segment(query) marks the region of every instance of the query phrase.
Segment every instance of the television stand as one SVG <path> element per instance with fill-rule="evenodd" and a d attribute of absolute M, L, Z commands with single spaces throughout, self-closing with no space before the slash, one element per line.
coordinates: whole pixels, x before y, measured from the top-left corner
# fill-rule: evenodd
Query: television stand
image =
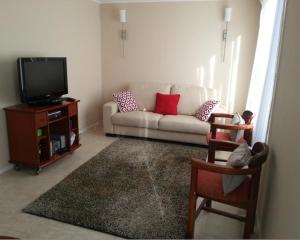
<path fill-rule="evenodd" d="M 15 169 L 19 170 L 21 166 L 27 166 L 35 169 L 38 175 L 41 169 L 59 160 L 74 151 L 81 146 L 79 139 L 78 112 L 78 104 L 79 100 L 74 101 L 64 101 L 60 104 L 41 106 L 33 106 L 26 104 L 22 104 L 10 107 L 4 108 L 6 114 L 8 138 L 10 151 L 10 162 L 15 164 Z"/>

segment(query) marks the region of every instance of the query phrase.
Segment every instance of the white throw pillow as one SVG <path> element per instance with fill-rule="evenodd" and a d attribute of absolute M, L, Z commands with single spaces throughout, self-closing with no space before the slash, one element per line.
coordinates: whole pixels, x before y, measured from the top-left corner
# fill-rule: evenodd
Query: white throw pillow
<path fill-rule="evenodd" d="M 251 152 L 247 143 L 242 143 L 244 144 L 240 144 L 239 147 L 236 148 L 229 157 L 227 161 L 227 165 L 238 168 L 243 167 L 246 165 L 248 165 L 249 161 L 252 156 Z"/>
<path fill-rule="evenodd" d="M 240 138 L 242 138 L 244 134 L 244 130 L 231 130 L 230 133 L 231 140 L 236 142 L 240 140 Z M 235 114 L 234 112 L 234 117 L 232 118 L 231 123 L 233 125 L 241 125 L 245 124 L 245 122 L 243 118 L 242 118 L 238 112 L 236 112 Z"/>
<path fill-rule="evenodd" d="M 242 144 L 237 148 L 233 151 L 228 160 L 226 165 L 229 166 L 237 168 L 245 168 L 247 167 L 252 156 L 251 152 L 246 142 Z M 235 190 L 236 188 L 242 184 L 242 182 L 248 177 L 245 175 L 229 175 L 223 174 L 222 179 L 223 189 L 224 195 L 226 195 L 231 192 Z"/>

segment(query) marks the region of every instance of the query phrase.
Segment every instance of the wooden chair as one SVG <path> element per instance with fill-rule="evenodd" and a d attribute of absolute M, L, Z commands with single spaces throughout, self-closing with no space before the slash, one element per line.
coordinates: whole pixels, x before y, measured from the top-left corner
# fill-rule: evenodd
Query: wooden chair
<path fill-rule="evenodd" d="M 204 160 L 192 159 L 192 167 L 191 184 L 189 198 L 189 210 L 187 232 L 187 238 L 193 238 L 195 221 L 201 210 L 204 210 L 232 218 L 245 222 L 243 238 L 249 238 L 251 233 L 254 231 L 255 216 L 258 196 L 259 185 L 262 165 L 266 161 L 268 153 L 268 145 L 259 142 L 254 144 L 252 151 L 252 157 L 247 168 L 231 168 L 233 167 L 219 165 L 212 162 L 207 162 Z M 222 181 L 222 174 L 235 175 L 250 175 L 237 189 L 226 195 L 223 194 Z M 216 209 L 211 206 L 212 201 L 220 202 L 226 204 L 246 210 L 246 216 L 241 216 Z M 221 148 L 225 146 L 233 151 L 238 145 L 237 143 L 223 141 L 211 140 L 211 145 L 214 150 Z M 198 197 L 202 197 L 203 199 L 198 209 L 196 209 L 196 202 Z M 210 160 L 214 160 L 211 156 Z"/>
<path fill-rule="evenodd" d="M 215 120 L 217 118 L 226 118 L 231 119 L 235 116 L 233 114 L 219 113 L 213 113 L 210 118 L 211 125 L 211 129 L 210 132 L 207 136 L 207 142 L 209 143 L 210 138 L 211 139 L 215 139 L 228 141 L 232 141 L 229 132 L 223 132 L 217 131 L 218 129 L 223 130 L 244 130 L 244 134 L 243 137 L 237 142 L 240 143 L 247 142 L 250 147 L 252 143 L 252 136 L 253 126 L 251 122 L 253 118 L 253 113 L 247 110 L 243 112 L 242 117 L 244 119 L 245 123 L 240 125 L 226 124 L 216 123 Z"/>

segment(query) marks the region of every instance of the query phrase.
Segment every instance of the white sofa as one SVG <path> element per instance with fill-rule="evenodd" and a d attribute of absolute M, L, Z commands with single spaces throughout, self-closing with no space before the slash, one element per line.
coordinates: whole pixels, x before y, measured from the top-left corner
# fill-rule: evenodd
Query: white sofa
<path fill-rule="evenodd" d="M 124 113 L 119 112 L 117 104 L 114 102 L 109 102 L 103 105 L 103 124 L 104 132 L 109 135 L 121 135 L 141 137 L 190 143 L 207 145 L 206 136 L 210 130 L 210 124 L 207 122 L 201 121 L 194 116 L 196 112 L 204 101 L 211 99 L 217 99 L 216 92 L 214 89 L 205 88 L 191 85 L 176 84 L 146 83 L 133 83 L 135 84 L 130 84 L 129 89 L 132 93 L 139 107 L 140 111 Z M 180 99 L 178 105 L 178 115 L 164 115 L 153 113 L 155 106 L 157 92 L 165 94 L 180 94 Z"/>

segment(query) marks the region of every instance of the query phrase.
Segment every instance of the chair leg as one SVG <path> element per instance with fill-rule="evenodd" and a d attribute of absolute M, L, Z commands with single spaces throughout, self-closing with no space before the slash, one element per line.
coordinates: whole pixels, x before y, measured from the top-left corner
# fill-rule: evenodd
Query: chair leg
<path fill-rule="evenodd" d="M 249 207 L 247 210 L 246 219 L 244 229 L 244 233 L 243 238 L 247 239 L 251 237 L 250 236 L 254 231 L 255 215 L 256 208 L 255 207 L 253 208 L 254 207 Z"/>
<path fill-rule="evenodd" d="M 251 226 L 250 228 L 250 222 L 248 218 L 245 223 L 244 231 L 243 238 L 245 239 L 249 239 L 250 238 L 250 234 L 251 230 L 250 231 Z"/>
<path fill-rule="evenodd" d="M 256 208 L 254 208 L 253 210 L 252 208 L 251 220 L 250 233 L 253 234 L 254 232 L 255 220 L 256 212 Z"/>
<path fill-rule="evenodd" d="M 252 215 L 251 213 L 252 218 L 251 221 L 252 219 L 251 224 L 251 233 L 254 233 L 255 222 L 256 218 L 256 214 L 257 200 L 257 196 L 256 199 L 253 204 L 252 209 L 251 207 Z"/>
<path fill-rule="evenodd" d="M 195 193 L 196 192 L 190 192 L 189 199 L 189 204 L 188 221 L 187 230 L 186 234 L 186 238 L 191 239 L 194 237 L 194 228 L 196 217 L 196 205 L 197 197 Z"/>

